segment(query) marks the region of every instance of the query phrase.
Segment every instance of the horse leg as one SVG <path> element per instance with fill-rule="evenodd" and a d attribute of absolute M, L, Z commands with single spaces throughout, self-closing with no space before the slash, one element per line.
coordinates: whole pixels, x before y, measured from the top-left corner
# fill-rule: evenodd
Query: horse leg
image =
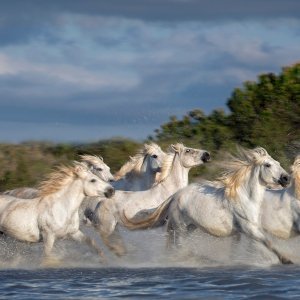
<path fill-rule="evenodd" d="M 170 223 L 168 223 L 167 230 L 167 239 L 166 248 L 169 250 L 173 249 L 178 247 L 179 235 L 179 233 L 177 229 Z"/>
<path fill-rule="evenodd" d="M 77 232 L 72 234 L 71 237 L 74 240 L 82 243 L 83 242 L 84 242 L 90 247 L 95 250 L 96 250 L 97 254 L 102 258 L 100 259 L 105 259 L 104 254 L 100 247 L 98 247 L 97 243 L 92 239 L 89 237 L 85 235 L 79 230 Z"/>
<path fill-rule="evenodd" d="M 43 234 L 44 248 L 44 255 L 45 257 L 49 257 L 51 256 L 51 252 L 55 241 L 55 236 L 52 234 L 46 233 L 48 234 Z"/>
<path fill-rule="evenodd" d="M 250 235 L 252 238 L 261 243 L 269 250 L 276 255 L 279 260 L 282 264 L 291 264 L 293 263 L 290 259 L 286 257 L 275 248 L 271 242 L 263 233 L 258 226 L 249 222 L 244 222 L 242 223 L 241 223 L 243 231 Z"/>
<path fill-rule="evenodd" d="M 121 236 L 117 228 L 115 226 L 112 230 L 108 231 L 103 231 L 102 229 L 101 233 L 100 231 L 101 237 L 106 246 L 118 256 L 123 256 L 127 253 L 126 248 L 123 241 Z"/>
<path fill-rule="evenodd" d="M 54 245 L 55 239 L 55 235 L 51 233 L 43 233 L 42 235 L 44 244 L 43 259 L 41 265 L 44 267 L 55 267 L 59 265 L 60 261 L 60 260 L 51 253 Z"/>
<path fill-rule="evenodd" d="M 266 247 L 267 248 L 271 251 L 278 257 L 279 261 L 283 264 L 293 264 L 293 262 L 288 258 L 282 254 L 275 248 L 274 247 L 271 242 L 270 240 L 266 239 L 263 243 Z"/>

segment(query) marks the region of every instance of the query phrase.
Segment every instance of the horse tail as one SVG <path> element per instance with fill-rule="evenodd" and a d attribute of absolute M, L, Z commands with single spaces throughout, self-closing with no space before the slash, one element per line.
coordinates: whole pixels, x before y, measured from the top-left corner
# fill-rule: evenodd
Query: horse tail
<path fill-rule="evenodd" d="M 124 209 L 120 217 L 125 227 L 131 230 L 144 229 L 158 227 L 163 225 L 167 216 L 168 209 L 173 199 L 173 195 L 172 195 L 159 206 L 157 208 L 146 210 L 144 210 L 140 212 L 131 219 L 129 219 L 126 215 Z"/>

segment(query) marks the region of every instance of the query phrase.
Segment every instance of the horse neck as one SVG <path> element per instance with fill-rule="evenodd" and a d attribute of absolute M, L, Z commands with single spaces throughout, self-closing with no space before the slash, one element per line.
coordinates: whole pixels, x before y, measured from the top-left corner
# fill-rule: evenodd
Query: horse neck
<path fill-rule="evenodd" d="M 179 155 L 176 153 L 173 161 L 172 168 L 169 175 L 167 177 L 163 183 L 163 185 L 168 187 L 171 188 L 175 188 L 175 190 L 178 190 L 188 185 L 188 175 L 190 168 L 187 168 L 182 165 L 180 159 Z"/>
<path fill-rule="evenodd" d="M 144 188 L 151 188 L 153 185 L 155 181 L 156 176 L 156 172 L 154 172 L 148 160 L 149 160 L 149 156 L 147 156 L 147 159 L 145 159 L 141 169 L 142 170 L 140 176 L 139 175 L 140 185 Z"/>
<path fill-rule="evenodd" d="M 80 206 L 84 198 L 83 187 L 82 179 L 76 178 L 57 192 L 53 194 L 46 196 L 52 199 L 55 199 L 55 203 L 58 203 L 69 211 L 73 212 L 79 209 Z"/>
<path fill-rule="evenodd" d="M 148 156 L 144 161 L 140 173 L 137 173 L 133 171 L 129 172 L 124 179 L 124 180 L 127 184 L 128 187 L 135 187 L 138 189 L 137 190 L 150 188 L 154 184 L 155 180 L 156 173 L 154 172 L 153 171 L 149 163 L 148 162 Z"/>
<path fill-rule="evenodd" d="M 239 204 L 242 209 L 243 213 L 247 219 L 251 222 L 259 224 L 260 222 L 260 218 L 261 214 L 260 213 L 266 187 L 261 184 L 259 177 L 259 168 L 255 167 L 247 174 L 245 179 L 243 183 L 237 190 L 237 196 Z"/>

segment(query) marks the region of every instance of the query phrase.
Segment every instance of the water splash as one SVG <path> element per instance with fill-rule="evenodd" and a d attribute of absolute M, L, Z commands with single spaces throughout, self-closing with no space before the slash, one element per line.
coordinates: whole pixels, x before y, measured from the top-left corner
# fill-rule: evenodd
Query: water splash
<path fill-rule="evenodd" d="M 251 240 L 244 236 L 238 237 L 216 238 L 202 232 L 196 231 L 181 240 L 181 246 L 177 249 L 166 249 L 166 234 L 164 228 L 160 228 L 155 230 L 139 231 L 132 232 L 122 229 L 121 233 L 127 246 L 128 254 L 121 258 L 114 256 L 102 243 L 96 232 L 91 228 L 85 228 L 84 231 L 95 239 L 105 252 L 106 260 L 105 264 L 102 263 L 96 253 L 87 246 L 73 241 L 65 240 L 57 241 L 54 248 L 54 254 L 59 260 L 59 265 L 54 265 L 61 268 L 76 267 L 100 268 L 103 267 L 132 267 L 136 268 L 149 267 L 199 267 L 222 266 L 255 265 L 253 266 L 268 266 L 278 263 L 277 258 L 258 243 Z M 43 243 L 36 244 L 22 243 L 7 237 L 0 237 L 0 269 L 9 268 L 41 268 L 42 255 Z M 300 256 L 298 252 L 300 241 L 299 237 L 285 241 L 273 239 L 274 244 L 287 255 L 296 263 L 300 263 Z"/>

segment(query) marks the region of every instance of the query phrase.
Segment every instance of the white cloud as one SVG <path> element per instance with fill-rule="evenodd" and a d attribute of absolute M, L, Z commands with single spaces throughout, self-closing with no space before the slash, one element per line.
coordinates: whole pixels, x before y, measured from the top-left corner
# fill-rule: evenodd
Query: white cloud
<path fill-rule="evenodd" d="M 96 87 L 102 89 L 117 89 L 124 90 L 132 88 L 138 85 L 139 81 L 137 77 L 123 73 L 119 71 L 113 73 L 104 71 L 99 72 L 92 70 L 88 70 L 81 67 L 77 67 L 74 61 L 74 65 L 63 64 L 57 65 L 49 63 L 47 64 L 43 64 L 31 62 L 20 59 L 16 60 L 12 57 L 0 53 L 0 75 L 12 75 L 16 76 L 19 74 L 33 74 L 44 77 L 47 81 L 49 77 L 53 80 L 62 81 L 67 84 L 71 84 L 82 87 L 88 88 L 92 88 Z"/>
<path fill-rule="evenodd" d="M 184 22 L 180 23 L 152 22 L 124 18 L 75 15 L 60 15 L 49 39 L 45 36 L 34 39 L 26 44 L 8 46 L 0 48 L 0 91 L 2 96 L 1 103 L 7 98 L 6 105 L 12 104 L 17 108 L 17 104 L 25 101 L 28 107 L 67 108 L 70 115 L 74 112 L 84 111 L 99 114 L 99 119 L 114 114 L 115 119 L 122 118 L 129 123 L 136 119 L 136 125 L 153 129 L 161 124 L 145 125 L 142 116 L 136 117 L 138 113 L 145 116 L 159 114 L 167 120 L 169 116 L 201 104 L 203 109 L 211 108 L 210 102 L 224 107 L 228 94 L 221 95 L 221 89 L 228 90 L 241 85 L 243 81 L 254 80 L 259 73 L 264 72 L 279 71 L 281 67 L 299 60 L 300 41 L 299 36 L 300 20 L 254 21 Z M 118 130 L 106 127 L 109 134 L 114 135 Z M 179 109 L 172 103 L 183 99 Z M 62 132 L 73 132 L 69 127 L 63 126 Z M 134 128 L 129 126 L 128 131 L 132 131 L 131 136 L 135 136 Z M 82 130 L 74 126 L 74 130 L 83 135 Z M 205 95 L 206 102 L 198 97 Z M 125 132 L 120 127 L 120 135 Z M 220 91 L 216 97 L 215 90 Z"/>

